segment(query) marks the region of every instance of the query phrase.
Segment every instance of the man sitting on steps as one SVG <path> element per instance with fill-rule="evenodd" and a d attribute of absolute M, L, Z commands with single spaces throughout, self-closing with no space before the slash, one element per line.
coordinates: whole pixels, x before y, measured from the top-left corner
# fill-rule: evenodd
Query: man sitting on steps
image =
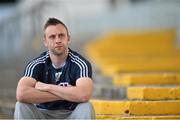
<path fill-rule="evenodd" d="M 88 101 L 92 94 L 93 89 L 92 72 L 91 64 L 84 58 L 79 54 L 69 48 L 70 37 L 67 28 L 65 24 L 59 20 L 55 18 L 49 18 L 44 27 L 44 44 L 48 50 L 43 53 L 38 57 L 29 62 L 24 72 L 24 76 L 20 79 L 17 87 L 17 91 L 16 95 L 17 101 L 15 108 L 14 118 L 17 119 L 94 119 L 95 117 L 93 106 Z"/>

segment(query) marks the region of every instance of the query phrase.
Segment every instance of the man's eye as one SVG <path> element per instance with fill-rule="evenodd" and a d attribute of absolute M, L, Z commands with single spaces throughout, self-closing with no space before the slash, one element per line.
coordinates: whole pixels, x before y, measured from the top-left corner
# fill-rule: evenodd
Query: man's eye
<path fill-rule="evenodd" d="M 48 38 L 53 39 L 55 39 L 56 36 L 54 35 L 52 35 Z"/>
<path fill-rule="evenodd" d="M 58 34 L 59 38 L 64 38 L 66 36 L 63 34 L 59 34 L 59 36 Z"/>

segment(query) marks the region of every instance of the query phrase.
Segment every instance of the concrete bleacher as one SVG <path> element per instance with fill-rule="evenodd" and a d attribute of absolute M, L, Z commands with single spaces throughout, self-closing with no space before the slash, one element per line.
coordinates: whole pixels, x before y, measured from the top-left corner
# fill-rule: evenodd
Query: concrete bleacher
<path fill-rule="evenodd" d="M 88 45 L 86 50 L 88 54 L 93 60 L 97 60 L 96 62 L 100 62 L 98 60 L 102 57 L 116 56 L 116 57 L 120 55 L 123 56 L 147 55 L 145 56 L 157 55 L 162 54 L 162 55 L 170 53 L 170 54 L 174 53 L 175 55 L 177 51 L 174 47 L 176 35 L 176 31 L 173 29 L 169 29 L 167 30 L 156 30 L 154 31 L 140 30 L 132 32 L 133 31 L 124 31 L 118 30 L 110 32 L 105 33 L 103 34 L 95 40 L 90 43 L 87 43 L 90 45 Z"/>
<path fill-rule="evenodd" d="M 109 118 L 111 114 L 113 116 L 115 116 L 116 114 L 117 118 L 121 118 L 123 116 L 127 116 L 131 117 L 133 116 L 142 117 L 163 116 L 165 117 L 168 116 L 172 115 L 179 116 L 180 112 L 180 101 L 178 100 L 172 100 L 156 101 L 152 101 L 142 100 L 144 101 L 136 100 L 98 100 L 92 100 L 92 102 L 95 108 L 97 118 L 100 116 L 104 115 L 105 118 L 106 114 Z"/>
<path fill-rule="evenodd" d="M 180 99 L 180 86 L 173 86 L 175 87 L 171 86 L 164 87 L 160 86 L 140 86 L 136 87 L 128 87 L 127 90 L 128 99 L 132 100 L 136 99 L 141 100 L 145 100 L 143 99 L 148 100 L 173 100 Z"/>
<path fill-rule="evenodd" d="M 110 100 L 102 99 L 95 99 L 91 100 L 95 108 L 96 114 L 96 119 L 117 119 L 121 120 L 128 119 L 152 119 L 163 119 L 167 120 L 174 119 L 180 119 L 180 103 L 179 99 L 180 93 L 180 74 L 179 72 L 180 68 L 179 59 L 180 61 L 179 47 L 175 45 L 176 34 L 175 30 L 171 29 L 164 29 L 166 30 L 161 30 L 137 31 L 133 32 L 131 31 L 127 32 L 118 31 L 107 33 L 100 37 L 95 40 L 86 46 L 86 50 L 87 54 L 92 61 L 96 64 L 101 71 L 103 75 L 111 76 L 112 80 L 112 83 L 115 88 L 120 87 L 125 88 L 125 93 L 127 97 L 123 99 L 115 99 L 117 100 L 109 99 Z"/>
<path fill-rule="evenodd" d="M 117 74 L 113 76 L 112 77 L 113 80 L 112 81 L 115 86 L 127 86 L 144 85 L 155 85 L 153 84 L 158 85 L 180 85 L 180 73 L 176 72 L 156 72 L 152 73 L 143 72 L 139 73 L 125 73 Z"/>
<path fill-rule="evenodd" d="M 145 31 L 131 32 L 123 32 L 119 31 L 115 31 L 115 34 L 109 33 L 106 34 L 101 37 L 97 38 L 97 41 L 92 41 L 94 42 L 90 43 L 86 49 L 87 53 L 92 60 L 101 68 L 102 72 L 106 75 L 111 75 L 114 73 L 120 72 L 143 71 L 176 71 L 180 70 L 180 65 L 178 61 L 180 60 L 179 48 L 175 46 L 175 42 L 176 34 L 175 30 L 171 29 L 166 30 Z"/>

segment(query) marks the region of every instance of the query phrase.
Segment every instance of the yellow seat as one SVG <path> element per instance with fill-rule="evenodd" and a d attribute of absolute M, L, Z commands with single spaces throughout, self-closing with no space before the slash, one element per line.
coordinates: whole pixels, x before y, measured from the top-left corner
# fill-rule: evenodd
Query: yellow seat
<path fill-rule="evenodd" d="M 127 73 L 117 74 L 113 76 L 113 81 L 112 81 L 115 86 L 125 86 L 142 85 L 180 85 L 180 73 L 176 72 L 177 73 L 167 73 L 165 72 L 161 73 L 156 72 L 152 73 Z"/>
<path fill-rule="evenodd" d="M 127 93 L 128 99 L 132 99 L 147 100 L 173 100 L 180 99 L 180 87 L 166 87 L 152 86 L 154 87 L 150 86 L 138 86 L 136 87 L 128 87 Z"/>
<path fill-rule="evenodd" d="M 180 114 L 180 100 L 176 100 L 162 101 L 133 101 L 129 100 L 125 101 L 121 100 L 91 100 L 92 103 L 95 109 L 95 112 L 98 116 L 98 114 L 102 115 L 101 114 L 121 115 L 176 115 Z"/>

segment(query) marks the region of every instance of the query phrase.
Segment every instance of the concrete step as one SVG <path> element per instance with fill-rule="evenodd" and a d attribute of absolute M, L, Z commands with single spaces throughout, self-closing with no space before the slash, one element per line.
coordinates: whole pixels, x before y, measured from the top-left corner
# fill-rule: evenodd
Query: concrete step
<path fill-rule="evenodd" d="M 103 76 L 102 75 L 96 65 L 95 67 L 94 64 L 92 66 L 94 71 L 93 72 L 93 79 L 94 85 L 93 98 L 109 99 L 122 99 L 126 97 L 126 88 L 124 87 L 115 87 L 112 83 L 112 79 L 111 77 Z"/>
<path fill-rule="evenodd" d="M 159 45 L 155 43 L 151 44 L 143 45 L 145 44 L 134 44 L 130 43 L 126 44 L 119 43 L 114 43 L 114 45 L 110 45 L 112 44 L 108 43 L 108 46 L 106 46 L 102 45 L 104 44 L 103 42 L 98 45 L 89 45 L 85 48 L 87 55 L 96 59 L 95 57 L 106 58 L 117 57 L 140 56 L 148 56 L 157 55 L 161 56 L 168 55 L 177 55 L 179 54 L 176 54 L 180 52 L 178 48 L 175 48 L 169 44 L 163 44 L 162 46 L 162 43 Z"/>
<path fill-rule="evenodd" d="M 139 72 L 135 73 L 127 73 L 117 74 L 113 76 L 113 81 L 112 81 L 115 86 L 122 86 L 143 85 L 180 85 L 180 73 L 178 72 L 144 72 L 138 73 Z"/>
<path fill-rule="evenodd" d="M 180 119 L 180 115 L 165 115 L 163 116 L 161 115 L 157 116 L 159 115 L 149 116 L 141 116 L 127 115 L 96 115 L 96 120 L 103 120 L 101 119 L 106 120 L 178 120 Z"/>
<path fill-rule="evenodd" d="M 1 98 L 0 103 L 0 119 L 12 119 L 13 117 L 15 105 L 16 101 L 15 101 L 11 99 L 4 99 L 2 100 Z"/>
<path fill-rule="evenodd" d="M 128 99 L 129 99 L 133 100 L 131 99 L 147 100 L 173 100 L 180 99 L 180 86 L 175 86 L 177 87 L 173 86 L 166 87 L 154 86 L 137 86 L 135 87 L 128 87 L 127 92 Z"/>
<path fill-rule="evenodd" d="M 94 87 L 93 98 L 106 99 L 113 99 L 111 100 L 116 99 L 125 99 L 127 97 L 126 94 L 127 96 L 126 91 L 126 87 L 116 87 L 108 85 L 94 85 Z"/>
<path fill-rule="evenodd" d="M 96 114 L 102 114 L 123 115 L 179 115 L 180 113 L 180 100 L 175 100 L 157 101 L 141 101 L 123 100 L 91 100 L 92 103 L 95 109 Z"/>
<path fill-rule="evenodd" d="M 168 43 L 170 44 L 174 42 L 176 37 L 176 30 L 174 29 L 156 29 L 152 30 L 136 30 L 138 31 L 130 30 L 114 30 L 107 32 L 96 38 L 93 42 L 96 43 L 103 41 L 104 42 L 108 42 L 109 44 L 120 43 L 131 43 L 136 44 L 137 42 L 144 43 Z"/>
<path fill-rule="evenodd" d="M 137 58 L 133 57 L 126 59 L 127 58 L 123 58 L 114 60 L 104 61 L 104 59 L 103 58 L 99 65 L 101 69 L 103 74 L 106 75 L 113 75 L 117 73 L 124 72 L 140 72 L 157 71 L 157 72 L 164 71 L 170 71 L 175 72 L 180 70 L 180 65 L 179 60 L 180 62 L 180 57 L 135 57 Z"/>
<path fill-rule="evenodd" d="M 106 48 L 110 49 L 119 48 L 123 47 L 132 49 L 133 48 L 142 48 L 146 49 L 149 47 L 156 47 L 159 49 L 163 48 L 166 46 L 171 47 L 171 49 L 174 45 L 174 43 L 176 35 L 176 30 L 168 29 L 170 30 L 148 31 L 114 31 L 108 32 L 95 39 L 95 40 L 87 45 L 95 49 L 99 49 L 107 50 Z M 129 46 L 131 47 L 128 47 Z"/>

